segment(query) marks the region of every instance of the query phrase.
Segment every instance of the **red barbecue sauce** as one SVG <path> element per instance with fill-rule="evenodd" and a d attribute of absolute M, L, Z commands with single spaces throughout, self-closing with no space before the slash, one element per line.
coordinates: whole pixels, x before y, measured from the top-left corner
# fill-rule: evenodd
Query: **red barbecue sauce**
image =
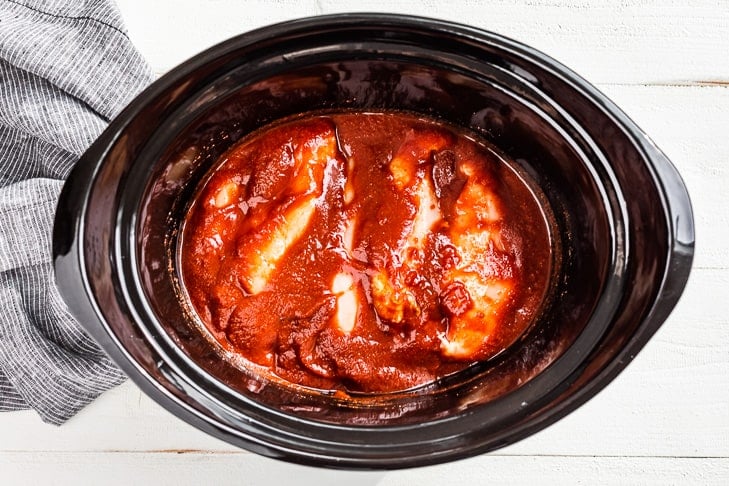
<path fill-rule="evenodd" d="M 183 285 L 201 321 L 223 348 L 269 370 L 289 382 L 321 389 L 388 393 L 425 384 L 481 360 L 488 360 L 515 342 L 533 322 L 548 288 L 552 262 L 549 228 L 545 214 L 533 192 L 511 165 L 484 142 L 442 123 L 397 112 L 367 113 L 344 112 L 296 119 L 266 128 L 240 141 L 224 154 L 191 205 L 183 231 L 180 256 Z"/>

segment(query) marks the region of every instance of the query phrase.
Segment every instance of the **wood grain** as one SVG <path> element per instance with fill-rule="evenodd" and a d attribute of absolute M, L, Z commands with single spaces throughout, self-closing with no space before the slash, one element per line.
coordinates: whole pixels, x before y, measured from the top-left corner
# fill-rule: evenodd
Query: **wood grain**
<path fill-rule="evenodd" d="M 657 0 L 599 1 L 511 0 L 446 2 L 433 0 L 373 1 L 331 0 L 258 0 L 246 2 L 244 8 L 238 0 L 226 0 L 174 3 L 168 1 L 146 2 L 143 9 L 137 6 L 137 0 L 118 0 L 131 36 L 158 73 L 164 72 L 199 51 L 227 38 L 271 23 L 319 14 L 372 11 L 420 15 L 454 21 L 493 31 L 528 44 L 552 56 L 595 83 L 679 84 L 729 81 L 729 59 L 726 48 L 729 37 L 729 6 L 722 0 L 701 0 L 688 3 L 680 0 Z"/>
<path fill-rule="evenodd" d="M 721 459 L 711 458 L 575 457 L 543 456 L 517 457 L 491 455 L 446 465 L 391 472 L 357 472 L 316 469 L 282 463 L 246 453 L 218 454 L 192 453 L 174 454 L 124 453 L 90 453 L 86 454 L 50 453 L 44 455 L 40 465 L 38 456 L 28 453 L 11 453 L 0 456 L 0 468 L 3 472 L 3 484 L 44 484 L 81 486 L 147 484 L 176 486 L 210 484 L 280 485 L 355 486 L 410 486 L 414 484 L 461 485 L 503 484 L 504 478 L 518 478 L 507 483 L 517 485 L 552 484 L 617 485 L 633 484 L 662 486 L 674 484 L 692 484 L 724 486 L 729 475 L 729 463 Z"/>

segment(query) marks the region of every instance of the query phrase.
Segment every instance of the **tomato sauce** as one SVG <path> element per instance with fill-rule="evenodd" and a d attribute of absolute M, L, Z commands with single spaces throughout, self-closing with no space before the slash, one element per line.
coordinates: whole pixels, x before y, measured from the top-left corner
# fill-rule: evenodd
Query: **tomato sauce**
<path fill-rule="evenodd" d="M 321 389 L 388 393 L 423 385 L 478 361 L 490 359 L 515 342 L 535 320 L 549 285 L 552 261 L 549 224 L 537 197 L 514 166 L 481 139 L 439 122 L 402 113 L 340 113 L 310 116 L 277 124 L 243 139 L 224 154 L 190 206 L 180 246 L 181 277 L 186 294 L 204 326 L 223 348 L 269 370 L 289 382 Z"/>

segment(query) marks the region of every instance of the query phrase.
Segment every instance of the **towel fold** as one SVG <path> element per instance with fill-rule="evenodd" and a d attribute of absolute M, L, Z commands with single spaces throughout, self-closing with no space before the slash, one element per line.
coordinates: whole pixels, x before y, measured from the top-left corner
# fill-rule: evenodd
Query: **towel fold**
<path fill-rule="evenodd" d="M 0 0 L 0 411 L 34 408 L 47 423 L 61 424 L 104 391 L 124 381 L 125 377 L 69 313 L 55 286 L 51 260 L 51 236 L 56 203 L 65 178 L 79 157 L 118 112 L 140 91 L 152 81 L 151 71 L 128 38 L 120 15 L 112 0 L 69 1 L 65 0 L 14 1 Z"/>

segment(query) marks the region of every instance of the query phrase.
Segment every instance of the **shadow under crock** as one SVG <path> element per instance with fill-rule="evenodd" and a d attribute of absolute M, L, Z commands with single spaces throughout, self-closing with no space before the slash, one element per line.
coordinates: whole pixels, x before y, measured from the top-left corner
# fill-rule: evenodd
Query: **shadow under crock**
<path fill-rule="evenodd" d="M 349 14 L 299 20 L 258 30 L 213 47 L 167 74 L 134 100 L 85 154 L 64 188 L 57 214 L 54 243 L 58 285 L 71 310 L 117 362 L 148 394 L 179 417 L 218 437 L 261 454 L 307 464 L 341 467 L 392 468 L 438 463 L 499 448 L 547 426 L 593 396 L 623 369 L 667 317 L 687 281 L 693 255 L 693 221 L 688 195 L 675 169 L 639 128 L 593 87 L 545 55 L 500 36 L 459 25 L 422 18 L 369 14 Z M 514 160 L 538 188 L 553 217 L 555 261 L 551 292 L 537 320 L 519 342 L 494 359 L 419 390 L 346 399 L 290 385 L 222 360 L 216 346 L 202 337 L 199 324 L 181 295 L 175 262 L 176 239 L 190 198 L 213 163 L 235 141 L 270 122 L 306 112 L 346 109 L 408 111 L 440 119 L 476 132 Z"/>

